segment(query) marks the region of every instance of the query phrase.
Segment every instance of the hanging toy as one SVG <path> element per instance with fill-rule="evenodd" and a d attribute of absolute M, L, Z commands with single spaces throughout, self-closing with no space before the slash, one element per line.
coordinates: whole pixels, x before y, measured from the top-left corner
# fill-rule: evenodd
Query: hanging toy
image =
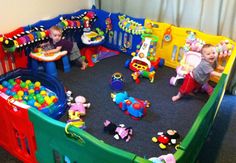
<path fill-rule="evenodd" d="M 171 42 L 172 40 L 171 30 L 172 32 L 171 27 L 171 26 L 167 28 L 164 34 L 163 39 L 165 42 Z"/>
<path fill-rule="evenodd" d="M 113 33 L 114 34 L 112 30 L 112 22 L 110 17 L 111 13 L 108 15 L 110 16 L 105 19 L 106 29 L 106 33 L 110 34 L 109 35 L 109 37 L 113 37 Z"/>
<path fill-rule="evenodd" d="M 163 47 L 164 42 L 167 43 L 171 42 L 172 40 L 172 36 L 171 32 L 172 32 L 171 26 L 167 28 L 163 36 L 161 47 Z"/>

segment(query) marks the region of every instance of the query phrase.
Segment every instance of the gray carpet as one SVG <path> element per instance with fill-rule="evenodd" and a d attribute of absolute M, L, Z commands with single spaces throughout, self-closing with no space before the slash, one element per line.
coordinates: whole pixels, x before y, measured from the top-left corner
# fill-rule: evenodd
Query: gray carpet
<path fill-rule="evenodd" d="M 168 149 L 164 151 L 160 150 L 157 144 L 152 143 L 151 139 L 159 131 L 165 131 L 168 129 L 176 129 L 183 138 L 191 126 L 194 119 L 207 98 L 204 94 L 199 94 L 195 97 L 189 96 L 176 103 L 171 103 L 171 96 L 177 92 L 178 87 L 170 87 L 168 82 L 170 77 L 175 74 L 175 71 L 169 68 L 159 68 L 157 72 L 156 79 L 152 85 L 147 79 L 141 79 L 141 84 L 137 85 L 133 82 L 130 76 L 131 71 L 125 68 L 124 67 L 124 63 L 128 56 L 120 56 L 122 55 L 110 58 L 101 61 L 95 65 L 95 67 L 86 69 L 86 71 L 82 71 L 77 67 L 73 67 L 71 72 L 67 73 L 59 71 L 60 79 L 65 86 L 73 91 L 74 95 L 84 95 L 92 105 L 84 119 L 87 127 L 86 131 L 109 144 L 128 151 L 138 154 L 139 156 L 148 158 L 152 156 L 156 156 L 170 152 L 174 152 L 173 147 L 168 147 Z M 234 115 L 236 114 L 236 97 L 232 96 L 226 95 L 223 100 L 220 111 L 212 130 L 200 154 L 197 162 L 224 162 L 226 163 L 235 162 L 236 158 L 234 152 L 236 148 L 235 142 L 233 142 L 235 133 L 235 126 L 236 120 Z M 151 102 L 151 106 L 144 118 L 139 121 L 135 121 L 121 111 L 116 104 L 111 101 L 110 94 L 112 91 L 109 86 L 109 82 L 111 75 L 115 72 L 119 72 L 123 73 L 125 80 L 125 90 L 132 96 L 143 99 L 147 99 Z M 134 135 L 129 143 L 122 140 L 117 141 L 111 136 L 103 132 L 103 122 L 106 118 L 117 124 L 123 123 L 127 126 L 133 127 L 134 131 Z M 0 162 L 20 162 L 1 149 L 0 150 Z M 66 121 L 66 115 L 60 121 Z"/>
<path fill-rule="evenodd" d="M 125 60 L 131 57 L 125 55 L 121 55 L 113 57 L 101 61 L 95 65 L 95 67 L 86 69 L 86 71 L 82 71 L 77 67 L 73 67 L 71 72 L 67 73 L 60 73 L 60 79 L 67 88 L 73 91 L 74 95 L 82 95 L 86 97 L 91 104 L 91 108 L 89 109 L 87 114 L 84 118 L 87 127 L 86 131 L 107 143 L 125 150 L 139 155 L 139 156 L 147 158 L 171 152 L 175 152 L 174 146 L 167 147 L 167 150 L 162 150 L 157 146 L 159 145 L 152 142 L 151 138 L 157 135 L 157 132 L 162 131 L 164 132 L 169 129 L 176 129 L 183 138 L 191 126 L 199 111 L 204 104 L 208 97 L 204 94 L 199 94 L 195 96 L 188 96 L 175 103 L 171 102 L 171 97 L 177 93 L 178 87 L 169 86 L 169 80 L 171 76 L 176 75 L 176 73 L 173 69 L 165 67 L 159 68 L 156 73 L 156 77 L 154 83 L 150 83 L 148 79 L 141 78 L 141 83 L 138 85 L 132 80 L 131 75 L 132 71 L 124 67 Z M 149 100 L 151 102 L 151 106 L 145 117 L 138 121 L 132 119 L 123 113 L 119 108 L 112 100 L 109 93 L 113 92 L 109 85 L 109 80 L 114 72 L 120 72 L 124 75 L 125 83 L 125 89 L 129 95 L 137 98 Z M 103 132 L 103 123 L 106 119 L 110 120 L 117 124 L 124 124 L 128 127 L 131 126 L 134 131 L 134 135 L 129 143 L 127 143 L 123 140 L 116 141 L 111 135 Z M 67 117 L 66 115 L 60 120 L 66 121 Z"/>

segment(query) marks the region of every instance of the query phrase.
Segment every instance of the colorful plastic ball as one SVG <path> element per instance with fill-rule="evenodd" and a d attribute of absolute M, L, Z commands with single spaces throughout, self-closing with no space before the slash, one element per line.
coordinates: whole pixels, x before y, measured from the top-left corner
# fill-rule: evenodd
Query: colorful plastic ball
<path fill-rule="evenodd" d="M 9 89 L 5 87 L 1 90 L 4 92 L 5 92 Z"/>
<path fill-rule="evenodd" d="M 9 83 L 7 81 L 3 81 L 2 84 L 3 87 L 8 87 L 9 85 Z"/>
<path fill-rule="evenodd" d="M 16 92 L 19 91 L 21 88 L 19 84 L 16 84 L 16 86 L 15 84 L 13 88 Z"/>
<path fill-rule="evenodd" d="M 34 94 L 35 90 L 34 92 L 34 89 L 29 89 L 28 92 L 30 94 Z"/>
<path fill-rule="evenodd" d="M 18 84 L 22 83 L 21 82 L 21 80 L 22 79 L 19 78 L 15 79 L 15 82 Z"/>
<path fill-rule="evenodd" d="M 34 99 L 34 95 L 32 94 L 31 93 L 28 97 L 28 100 Z"/>
<path fill-rule="evenodd" d="M 16 94 L 12 97 L 16 100 L 20 99 L 18 98 L 20 97 Z"/>
<path fill-rule="evenodd" d="M 44 90 L 40 91 L 40 93 L 42 96 L 46 96 L 47 94 L 48 93 Z"/>
<path fill-rule="evenodd" d="M 2 84 L 1 86 L 0 84 L 0 90 L 4 89 L 3 88 Z"/>
<path fill-rule="evenodd" d="M 41 85 L 42 84 L 38 81 L 36 81 L 34 85 L 36 86 L 34 87 L 40 87 Z"/>
<path fill-rule="evenodd" d="M 45 96 L 44 101 L 45 99 L 45 101 L 49 106 L 52 102 L 52 100 L 48 97 L 50 96 Z"/>
<path fill-rule="evenodd" d="M 43 85 L 42 87 L 41 85 L 40 90 L 46 90 L 46 89 Z"/>
<path fill-rule="evenodd" d="M 34 84 L 30 83 L 28 85 L 28 89 L 34 89 Z"/>
<path fill-rule="evenodd" d="M 33 99 L 29 99 L 31 100 L 28 100 L 27 104 L 31 106 L 34 106 L 35 100 Z"/>
<path fill-rule="evenodd" d="M 14 86 L 10 84 L 9 86 L 8 84 L 8 88 L 10 91 L 13 87 Z"/>
<path fill-rule="evenodd" d="M 54 103 L 58 101 L 56 100 L 58 100 L 56 96 L 51 96 L 50 98 Z"/>
<path fill-rule="evenodd" d="M 22 90 L 19 90 L 17 93 L 18 96 L 21 97 L 25 94 L 24 93 Z"/>
<path fill-rule="evenodd" d="M 7 81 L 11 84 L 15 83 L 14 82 L 14 80 L 12 79 L 10 79 Z"/>
<path fill-rule="evenodd" d="M 21 82 L 20 84 L 21 88 L 25 88 L 26 87 L 26 83 L 25 82 Z"/>
<path fill-rule="evenodd" d="M 53 92 L 48 92 L 48 96 L 55 96 L 57 95 Z"/>
<path fill-rule="evenodd" d="M 27 80 L 25 82 L 28 86 L 31 82 L 32 84 L 31 80 Z"/>
<path fill-rule="evenodd" d="M 43 104 L 45 101 L 43 97 L 39 97 L 41 98 L 37 98 L 37 100 L 39 104 Z"/>
<path fill-rule="evenodd" d="M 8 95 L 11 95 L 11 90 L 7 89 L 5 93 Z"/>
<path fill-rule="evenodd" d="M 38 108 L 39 107 L 42 105 L 37 102 L 36 103 L 35 101 L 34 106 Z"/>
<path fill-rule="evenodd" d="M 16 92 L 11 91 L 11 96 L 17 95 L 16 94 Z"/>

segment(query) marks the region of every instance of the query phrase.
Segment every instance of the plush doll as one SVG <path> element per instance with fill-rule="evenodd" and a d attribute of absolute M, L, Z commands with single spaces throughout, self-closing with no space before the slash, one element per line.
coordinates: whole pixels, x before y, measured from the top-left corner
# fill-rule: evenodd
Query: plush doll
<path fill-rule="evenodd" d="M 130 140 L 132 135 L 133 135 L 133 131 L 131 127 L 126 128 L 124 124 L 120 124 L 118 127 L 117 125 L 113 123 L 108 120 L 107 119 L 104 123 L 104 131 L 109 133 L 110 135 L 114 135 L 114 138 L 118 140 L 120 139 L 120 138 L 125 140 L 127 142 Z"/>
<path fill-rule="evenodd" d="M 159 143 L 159 147 L 162 149 L 166 149 L 167 147 L 167 145 L 176 145 L 177 141 L 178 138 L 179 140 L 180 136 L 177 132 L 178 131 L 174 130 L 168 129 L 166 133 L 160 132 L 159 132 L 157 137 L 153 137 L 152 140 L 153 142 L 157 143 L 157 142 Z"/>
<path fill-rule="evenodd" d="M 225 41 L 221 41 L 217 46 L 216 44 L 216 51 L 218 52 L 219 56 L 219 58 L 230 56 L 234 47 L 233 44 L 230 43 L 229 40 L 223 40 Z"/>
<path fill-rule="evenodd" d="M 69 111 L 69 117 L 72 119 L 71 117 L 74 116 L 84 116 L 86 113 L 86 109 L 84 108 L 89 108 L 91 104 L 90 103 L 86 103 L 86 98 L 83 96 L 77 96 L 75 99 L 75 103 L 72 103 L 70 108 Z"/>
<path fill-rule="evenodd" d="M 66 93 L 67 99 L 67 105 L 71 106 L 72 100 L 73 102 L 72 91 L 68 90 Z"/>
<path fill-rule="evenodd" d="M 154 163 L 176 163 L 176 160 L 173 154 L 169 153 L 171 154 L 162 155 L 158 157 L 154 157 L 148 159 Z"/>

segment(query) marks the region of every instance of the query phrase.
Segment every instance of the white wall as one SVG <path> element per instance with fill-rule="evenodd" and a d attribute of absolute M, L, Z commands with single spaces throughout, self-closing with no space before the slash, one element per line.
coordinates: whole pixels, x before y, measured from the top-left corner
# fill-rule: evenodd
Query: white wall
<path fill-rule="evenodd" d="M 59 15 L 59 14 L 74 13 L 72 12 L 78 11 L 82 9 L 90 9 L 93 2 L 94 1 L 88 0 L 0 0 L 1 11 L 0 18 L 0 34 L 8 33 L 14 30 L 19 27 L 24 26 L 35 23 L 36 22 L 43 19 L 48 19 L 53 18 Z"/>

